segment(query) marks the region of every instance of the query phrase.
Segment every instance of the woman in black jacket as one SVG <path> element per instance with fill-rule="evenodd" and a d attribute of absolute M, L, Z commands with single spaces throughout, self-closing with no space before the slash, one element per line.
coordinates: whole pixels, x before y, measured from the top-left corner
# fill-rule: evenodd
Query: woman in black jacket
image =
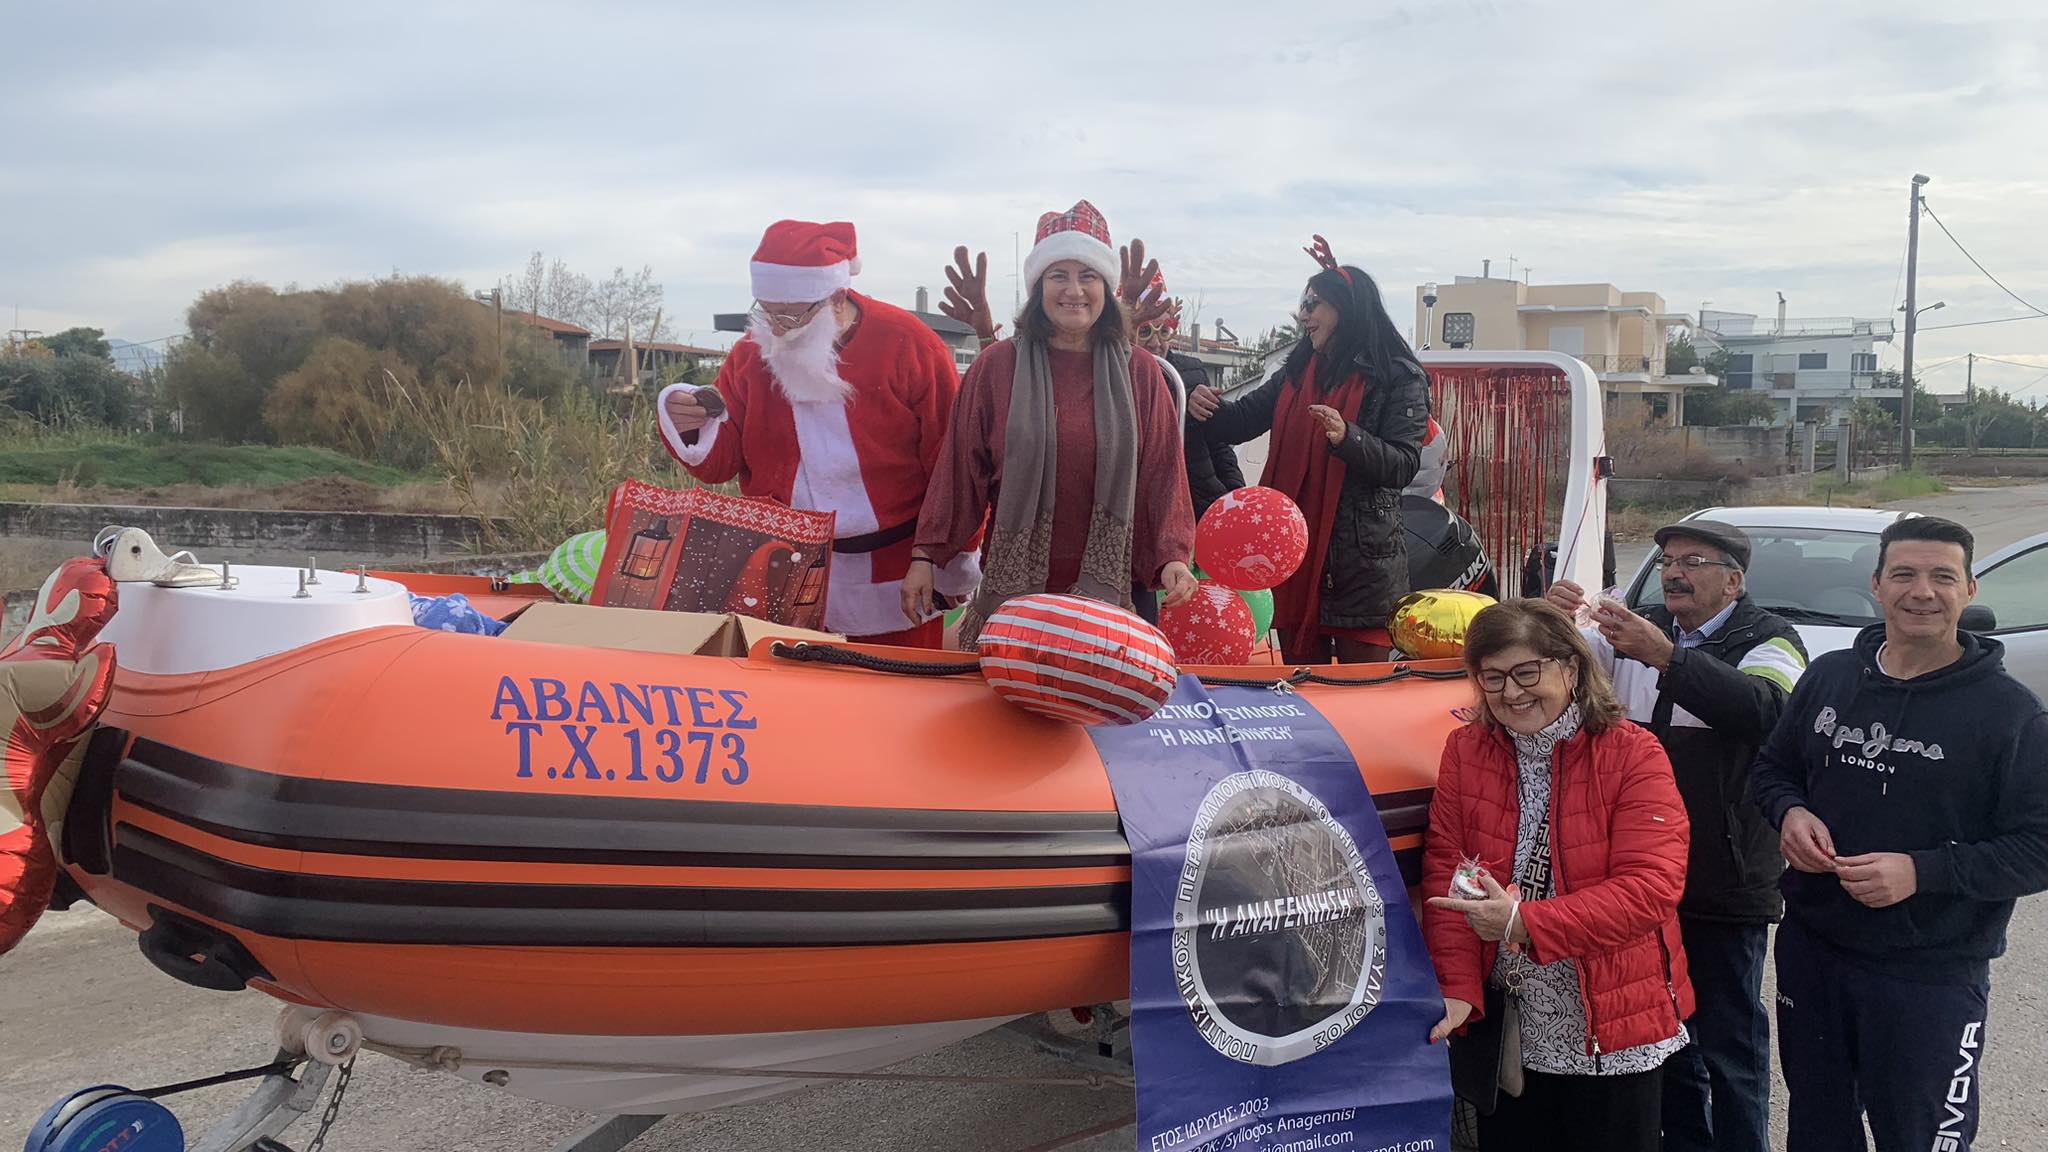
<path fill-rule="evenodd" d="M 1338 265 L 1319 236 L 1312 253 L 1325 268 L 1310 280 L 1298 313 L 1303 335 L 1279 371 L 1260 388 L 1206 416 L 1205 431 L 1212 442 L 1238 444 L 1271 432 L 1262 484 L 1293 497 L 1309 523 L 1310 548 L 1298 572 L 1274 590 L 1274 619 L 1286 658 L 1293 663 L 1352 662 L 1386 659 L 1391 646 L 1384 629 L 1396 601 L 1410 590 L 1399 494 L 1417 474 L 1428 415 L 1428 379 L 1386 310 L 1376 285 L 1362 269 Z M 1204 396 L 1191 405 L 1198 417 L 1214 400 Z"/>

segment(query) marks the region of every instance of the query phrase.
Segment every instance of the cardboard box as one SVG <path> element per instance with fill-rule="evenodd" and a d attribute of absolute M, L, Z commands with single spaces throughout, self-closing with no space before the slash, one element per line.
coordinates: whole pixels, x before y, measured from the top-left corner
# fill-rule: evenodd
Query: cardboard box
<path fill-rule="evenodd" d="M 690 613 L 556 603 L 535 603 L 519 615 L 501 635 L 510 639 L 649 652 L 717 656 L 745 656 L 755 643 L 768 637 L 843 643 L 843 636 L 775 624 L 734 613 Z"/>

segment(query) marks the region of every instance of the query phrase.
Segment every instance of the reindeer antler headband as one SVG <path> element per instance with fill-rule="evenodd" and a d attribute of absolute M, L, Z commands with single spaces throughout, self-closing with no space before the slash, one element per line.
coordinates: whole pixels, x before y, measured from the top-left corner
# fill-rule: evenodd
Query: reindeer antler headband
<path fill-rule="evenodd" d="M 1313 244 L 1303 249 L 1324 269 L 1338 272 L 1347 284 L 1351 284 L 1351 277 L 1348 270 L 1341 266 L 1335 258 L 1326 239 L 1319 234 L 1312 236 Z"/>

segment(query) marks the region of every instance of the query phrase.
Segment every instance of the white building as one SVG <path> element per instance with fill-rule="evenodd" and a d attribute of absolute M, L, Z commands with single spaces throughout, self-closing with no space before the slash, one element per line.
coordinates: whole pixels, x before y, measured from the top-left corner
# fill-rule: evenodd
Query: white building
<path fill-rule="evenodd" d="M 1718 347 L 1728 352 L 1727 385 L 1731 390 L 1758 389 L 1782 404 L 1778 423 L 1831 422 L 1858 399 L 1898 399 L 1901 391 L 1895 386 L 1879 388 L 1875 344 L 1892 340 L 1894 320 L 1842 317 L 1788 318 L 1782 293 L 1776 320 L 1751 314 L 1703 310 L 1694 338 L 1702 356 Z"/>

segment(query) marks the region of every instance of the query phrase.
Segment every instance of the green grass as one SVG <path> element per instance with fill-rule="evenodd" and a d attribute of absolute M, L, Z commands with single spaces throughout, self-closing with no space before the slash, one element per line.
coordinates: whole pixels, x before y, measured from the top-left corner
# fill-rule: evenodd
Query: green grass
<path fill-rule="evenodd" d="M 1916 471 L 1895 473 L 1845 486 L 1832 473 L 1814 480 L 1812 492 L 1814 499 L 1840 505 L 1877 506 L 1895 501 L 1940 494 L 1948 491 L 1948 485 L 1935 475 Z"/>
<path fill-rule="evenodd" d="M 223 445 L 167 438 L 84 433 L 19 435 L 0 439 L 0 485 L 73 486 L 121 490 L 181 486 L 265 488 L 325 476 L 338 476 L 378 486 L 398 485 L 418 478 L 399 470 L 366 462 L 321 448 L 254 445 Z"/>

